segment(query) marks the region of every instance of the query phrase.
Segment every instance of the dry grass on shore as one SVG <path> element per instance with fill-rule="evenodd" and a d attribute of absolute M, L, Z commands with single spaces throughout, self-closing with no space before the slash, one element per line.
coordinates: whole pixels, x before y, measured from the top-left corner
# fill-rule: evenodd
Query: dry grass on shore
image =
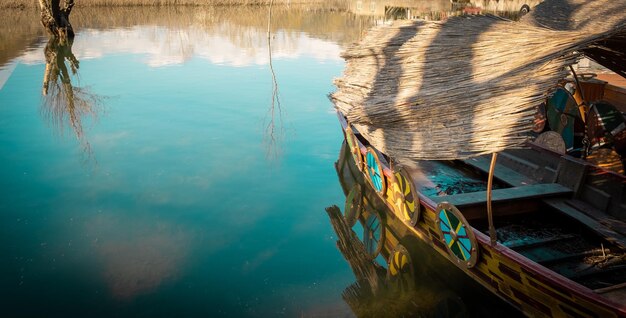
<path fill-rule="evenodd" d="M 330 6 L 343 4 L 347 0 L 75 0 L 77 7 L 86 6 L 84 7 L 93 6 L 173 6 L 178 5 L 197 6 L 210 5 L 215 6 L 238 5 L 267 5 L 271 2 L 278 5 L 293 4 L 325 4 Z M 0 3 L 0 8 L 14 8 L 18 9 L 35 8 L 39 6 L 37 0 L 7 0 Z"/>

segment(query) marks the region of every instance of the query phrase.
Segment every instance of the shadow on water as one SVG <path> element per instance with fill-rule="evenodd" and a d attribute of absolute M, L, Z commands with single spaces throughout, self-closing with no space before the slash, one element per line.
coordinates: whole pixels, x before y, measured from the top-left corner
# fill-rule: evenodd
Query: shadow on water
<path fill-rule="evenodd" d="M 340 183 L 344 193 L 348 197 L 363 198 L 357 208 L 358 219 L 355 225 L 349 225 L 350 213 L 342 211 L 336 206 L 325 208 L 338 239 L 337 246 L 355 275 L 356 281 L 344 290 L 343 298 L 357 317 L 517 317 L 522 315 L 509 305 L 497 298 L 465 274 L 406 229 L 406 225 L 399 221 L 379 198 L 363 177 L 344 143 L 342 146 L 336 167 Z M 381 245 L 378 259 L 373 259 L 368 252 L 367 236 L 371 235 L 370 218 L 375 214 L 380 217 L 380 224 L 384 229 L 377 244 Z M 377 260 L 381 257 L 389 262 L 383 265 Z M 357 235 L 358 228 L 363 228 L 363 236 Z M 346 202 L 346 210 L 350 207 Z"/>
<path fill-rule="evenodd" d="M 72 82 L 78 79 L 79 62 L 72 51 L 73 40 L 61 41 L 55 38 L 50 38 L 44 49 L 46 66 L 43 78 L 42 98 L 42 113 L 57 130 L 62 134 L 66 126 L 70 127 L 88 158 L 92 158 L 92 152 L 90 144 L 85 135 L 82 121 L 86 118 L 96 119 L 103 106 L 103 97 L 93 93 L 88 88 L 77 86 Z"/>

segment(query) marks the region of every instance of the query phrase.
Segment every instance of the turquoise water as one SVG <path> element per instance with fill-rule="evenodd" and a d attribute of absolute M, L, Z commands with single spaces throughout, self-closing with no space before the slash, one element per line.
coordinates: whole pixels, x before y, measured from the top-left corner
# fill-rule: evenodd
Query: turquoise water
<path fill-rule="evenodd" d="M 3 316 L 149 316 L 274 317 L 279 316 L 350 315 L 340 293 L 354 278 L 338 250 L 323 207 L 345 200 L 333 166 L 343 137 L 327 94 L 333 90 L 332 79 L 340 74 L 344 65 L 339 55 L 343 44 L 298 30 L 277 27 L 272 39 L 272 64 L 278 86 L 278 99 L 273 99 L 273 83 L 265 29 L 246 26 L 247 48 L 225 33 L 234 26 L 223 21 L 218 30 L 187 25 L 182 27 L 151 25 L 80 29 L 71 50 L 80 62 L 77 74 L 70 76 L 75 98 L 88 101 L 76 119 L 71 119 L 67 98 L 42 97 L 42 81 L 46 67 L 44 52 L 47 39 L 43 39 L 2 66 L 5 81 L 0 90 L 0 264 L 0 296 L 3 300 Z M 267 126 L 274 117 L 276 142 L 270 144 Z"/>
<path fill-rule="evenodd" d="M 28 13 L 33 23 L 21 33 L 9 33 L 12 13 L 0 20 L 0 39 L 8 39 L 0 58 L 0 305 L 0 317 L 352 317 L 394 313 L 402 303 L 395 296 L 379 299 L 341 297 L 363 282 L 357 279 L 337 246 L 338 237 L 324 208 L 333 205 L 344 206 L 345 197 L 335 165 L 344 138 L 328 95 L 345 65 L 339 53 L 374 23 L 375 19 L 341 10 L 291 6 L 274 9 L 268 30 L 268 7 L 210 7 L 75 9 L 71 15 L 78 35 L 70 46 L 42 38 L 35 13 Z M 404 297 L 411 314 L 418 311 L 425 316 L 511 316 L 516 314 L 427 246 L 418 249 L 417 294 Z M 365 228 L 359 222 L 352 229 L 362 241 Z M 371 262 L 387 267 L 383 254 Z M 360 304 L 353 313 L 347 302 Z"/>

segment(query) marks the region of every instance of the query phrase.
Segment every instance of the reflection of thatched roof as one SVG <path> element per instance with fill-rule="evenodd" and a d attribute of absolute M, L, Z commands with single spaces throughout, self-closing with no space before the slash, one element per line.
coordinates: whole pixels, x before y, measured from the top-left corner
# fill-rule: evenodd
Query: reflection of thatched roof
<path fill-rule="evenodd" d="M 573 64 L 579 56 L 576 52 L 624 31 L 623 10 L 606 16 L 592 27 L 584 27 L 574 30 L 555 30 L 523 22 L 519 23 L 488 16 L 460 17 L 443 22 L 428 22 L 422 21 L 400 22 L 372 29 L 361 43 L 350 48 L 344 53 L 347 63 L 344 76 L 336 81 L 338 90 L 331 96 L 336 106 L 374 146 L 392 156 L 419 159 L 454 159 L 494 152 L 520 145 L 527 140 L 535 108 L 545 97 L 545 93 L 568 74 L 567 66 Z"/>

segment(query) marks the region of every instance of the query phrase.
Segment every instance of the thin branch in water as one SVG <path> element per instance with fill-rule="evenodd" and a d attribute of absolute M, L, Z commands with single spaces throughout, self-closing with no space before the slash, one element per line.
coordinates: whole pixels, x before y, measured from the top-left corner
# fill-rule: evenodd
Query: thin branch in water
<path fill-rule="evenodd" d="M 269 4 L 267 31 L 267 33 L 269 64 L 272 80 L 272 97 L 267 116 L 269 116 L 269 120 L 265 127 L 265 141 L 267 148 L 266 156 L 277 158 L 280 153 L 280 145 L 284 136 L 283 117 L 282 108 L 280 100 L 279 88 L 272 62 L 272 54 L 271 41 L 272 37 L 271 30 L 272 8 L 273 0 Z"/>

